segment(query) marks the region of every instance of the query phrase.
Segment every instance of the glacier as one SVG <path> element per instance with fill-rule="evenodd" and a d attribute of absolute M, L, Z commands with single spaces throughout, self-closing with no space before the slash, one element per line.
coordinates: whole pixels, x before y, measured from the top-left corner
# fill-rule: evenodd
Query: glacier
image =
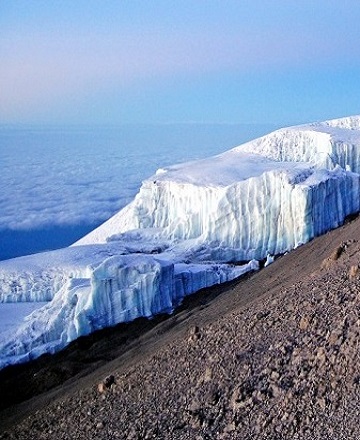
<path fill-rule="evenodd" d="M 0 367 L 30 360 L 46 352 L 53 353 L 59 350 L 75 339 L 100 329 L 122 322 L 128 322 L 140 317 L 151 317 L 160 313 L 171 313 L 181 302 L 185 296 L 206 287 L 232 280 L 251 270 L 257 270 L 259 265 L 255 261 L 239 266 L 212 263 L 204 264 L 173 263 L 167 256 L 147 254 L 121 254 L 115 246 L 82 246 L 9 260 L 14 268 L 18 264 L 35 267 L 39 274 L 49 274 L 46 269 L 56 267 L 60 274 L 70 273 L 66 281 L 55 293 L 51 301 L 44 303 L 41 296 L 37 295 L 32 301 L 39 300 L 41 306 L 26 317 L 18 328 L 3 331 L 0 337 Z M 82 264 L 78 267 L 76 263 L 82 254 L 85 262 L 92 252 L 94 261 L 86 267 Z M 24 292 L 20 291 L 11 293 L 10 299 L 16 299 L 19 304 L 23 304 Z M 71 261 L 74 268 L 72 273 L 68 272 Z M 45 261 L 41 270 L 41 258 Z M 47 279 L 43 287 L 48 288 Z M 58 278 L 53 286 L 57 288 Z M 37 260 L 35 266 L 31 259 Z M 2 304 L 8 305 L 10 301 Z M 44 275 L 41 280 L 46 279 Z M 14 298 L 18 294 L 19 298 Z"/>
<path fill-rule="evenodd" d="M 211 158 L 173 166 L 158 171 L 155 175 L 144 181 L 138 194 L 130 204 L 101 226 L 80 240 L 76 244 L 103 243 L 125 238 L 136 231 L 141 235 L 152 233 L 154 239 L 176 242 L 192 240 L 191 246 L 207 246 L 207 252 L 195 252 L 197 260 L 240 261 L 265 258 L 268 253 L 275 255 L 292 249 L 316 236 L 340 225 L 348 215 L 359 211 L 360 137 L 359 116 L 348 118 L 281 129 Z"/>
<path fill-rule="evenodd" d="M 14 327 L 2 331 L 0 337 L 0 368 L 13 363 L 26 361 L 46 352 L 54 353 L 78 337 L 108 326 L 133 320 L 140 316 L 151 317 L 159 313 L 171 313 L 187 295 L 206 287 L 232 280 L 249 271 L 258 270 L 260 261 L 272 262 L 274 256 L 289 251 L 319 235 L 342 224 L 347 216 L 360 211 L 360 115 L 281 129 L 210 158 L 167 167 L 145 180 L 133 201 L 102 225 L 68 248 L 0 262 L 0 307 L 5 304 L 39 303 L 39 307 Z"/>

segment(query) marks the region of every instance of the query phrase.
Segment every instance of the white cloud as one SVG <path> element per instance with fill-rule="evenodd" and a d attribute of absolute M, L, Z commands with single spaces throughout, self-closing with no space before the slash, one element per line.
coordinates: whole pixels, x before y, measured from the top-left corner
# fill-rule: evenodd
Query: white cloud
<path fill-rule="evenodd" d="M 0 229 L 26 230 L 58 225 L 98 224 L 111 216 L 131 200 L 138 190 L 142 180 L 150 176 L 160 167 L 177 162 L 210 155 L 220 150 L 222 144 L 214 139 L 213 145 L 200 141 L 195 128 L 192 142 L 184 145 L 183 148 L 174 148 L 174 141 L 181 145 L 181 134 L 172 134 L 172 127 L 144 128 L 134 127 L 114 135 L 112 130 L 91 129 L 83 131 L 19 130 L 0 130 Z M 192 132 L 191 126 L 182 131 L 189 138 Z"/>
<path fill-rule="evenodd" d="M 125 204 L 128 199 L 134 195 L 134 186 L 138 186 L 141 178 L 134 168 L 134 173 L 130 179 L 131 187 L 123 179 L 123 175 L 119 170 L 121 163 L 110 166 L 111 160 L 109 156 L 107 164 L 103 159 L 103 155 L 107 153 L 102 150 L 88 158 L 85 151 L 77 151 L 72 157 L 62 158 L 57 153 L 60 163 L 51 161 L 51 152 L 42 153 L 40 158 L 36 151 L 27 157 L 9 157 L 8 161 L 15 161 L 2 172 L 0 180 L 0 189 L 1 193 L 0 204 L 1 211 L 0 222 L 0 228 L 21 229 L 28 229 L 41 227 L 52 224 L 60 224 L 98 223 L 104 220 Z M 146 164 L 142 164 L 138 172 L 146 172 Z"/>

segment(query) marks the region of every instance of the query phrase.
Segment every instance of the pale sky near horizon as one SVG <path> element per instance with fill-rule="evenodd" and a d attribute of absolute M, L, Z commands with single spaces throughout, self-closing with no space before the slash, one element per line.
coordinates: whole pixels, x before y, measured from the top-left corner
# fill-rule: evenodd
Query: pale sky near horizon
<path fill-rule="evenodd" d="M 96 1 L 92 0 L 1 0 L 0 5 L 0 124 L 100 124 L 188 122 L 213 123 L 268 123 L 283 124 L 309 122 L 360 113 L 360 2 L 356 0 L 218 0 L 153 0 Z"/>

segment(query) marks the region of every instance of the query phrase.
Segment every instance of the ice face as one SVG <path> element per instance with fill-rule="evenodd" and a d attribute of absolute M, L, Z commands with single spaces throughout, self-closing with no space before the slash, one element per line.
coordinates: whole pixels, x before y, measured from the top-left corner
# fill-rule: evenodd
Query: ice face
<path fill-rule="evenodd" d="M 153 176 L 145 181 L 135 199 L 111 219 L 69 248 L 35 256 L 16 259 L 0 263 L 0 301 L 51 301 L 31 314 L 15 334 L 0 339 L 0 366 L 34 357 L 44 352 L 58 350 L 77 337 L 107 326 L 162 312 L 171 312 L 185 296 L 202 288 L 236 278 L 245 272 L 259 268 L 256 260 L 265 259 L 269 263 L 273 255 L 288 251 L 341 224 L 347 215 L 360 211 L 360 116 L 280 130 L 211 158 L 161 169 Z M 241 267 L 229 264 L 236 261 L 250 261 Z"/>
<path fill-rule="evenodd" d="M 159 313 L 171 313 L 184 297 L 202 288 L 231 280 L 250 270 L 258 270 L 258 263 L 253 261 L 244 266 L 185 264 L 174 264 L 166 258 L 135 254 L 137 255 L 114 255 L 106 259 L 92 270 L 88 268 L 90 276 L 86 278 L 70 278 L 56 293 L 51 301 L 29 315 L 16 331 L 6 332 L 0 337 L 0 368 L 13 363 L 27 361 L 46 352 L 52 353 L 59 350 L 78 337 L 118 323 L 131 321 L 139 317 L 150 317 Z M 53 253 L 43 256 L 48 265 Z"/>
<path fill-rule="evenodd" d="M 360 173 L 360 161 L 359 134 L 360 128 L 359 124 L 360 118 L 359 116 L 350 117 L 295 127 L 286 128 L 278 130 L 268 135 L 247 143 L 234 149 L 259 154 L 262 156 L 273 159 L 277 161 L 296 162 L 308 162 L 319 168 L 333 169 L 337 165 L 357 173 Z"/>
<path fill-rule="evenodd" d="M 212 159 L 212 170 L 216 184 L 208 184 L 209 175 L 202 177 L 197 167 L 192 175 L 192 183 L 185 183 L 183 169 L 179 167 L 169 169 L 169 177 L 165 171 L 156 180 L 150 179 L 144 182 L 135 200 L 116 216 L 78 243 L 82 244 L 127 238 L 135 234 L 146 237 L 150 230 L 154 240 L 167 240 L 174 243 L 194 241 L 198 245 L 206 246 L 207 251 L 194 252 L 195 260 L 210 260 L 219 262 L 264 259 L 268 252 L 274 255 L 288 251 L 318 235 L 341 224 L 346 216 L 359 210 L 359 174 L 350 172 L 338 165 L 330 169 L 319 168 L 312 163 L 278 162 L 269 159 L 256 161 L 242 152 L 232 151 L 226 161 L 234 167 L 226 174 L 231 165 L 215 168 L 216 160 Z"/>

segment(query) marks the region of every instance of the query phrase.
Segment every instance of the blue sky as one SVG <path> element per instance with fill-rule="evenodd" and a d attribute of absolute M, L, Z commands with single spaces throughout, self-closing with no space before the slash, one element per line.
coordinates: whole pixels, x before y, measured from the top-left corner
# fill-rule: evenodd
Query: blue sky
<path fill-rule="evenodd" d="M 253 0 L 249 1 L 215 0 L 102 1 L 84 0 L 0 0 L 0 124 L 106 124 L 191 122 L 292 124 L 326 119 L 360 113 L 360 4 L 358 0 Z"/>

